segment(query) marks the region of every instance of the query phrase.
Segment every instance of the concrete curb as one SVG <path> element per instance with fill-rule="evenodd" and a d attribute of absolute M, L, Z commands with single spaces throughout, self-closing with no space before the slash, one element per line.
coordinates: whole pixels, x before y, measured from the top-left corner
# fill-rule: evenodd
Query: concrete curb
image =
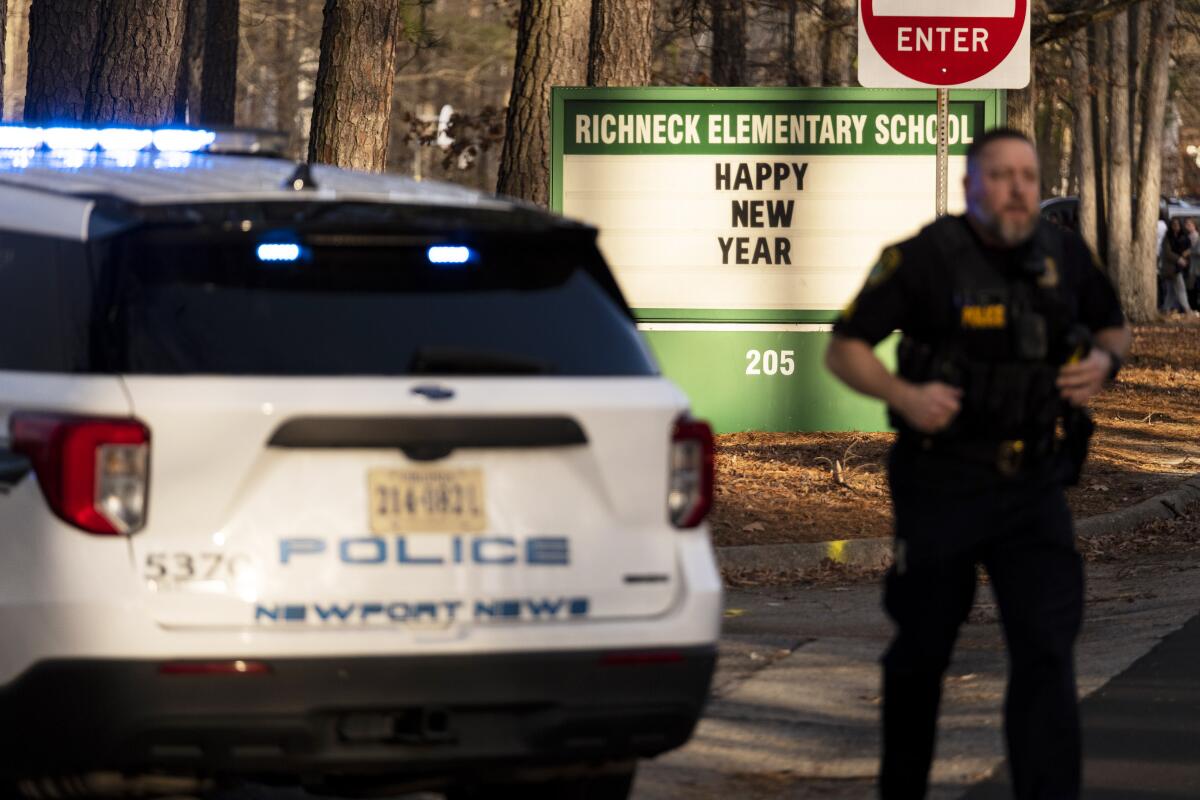
<path fill-rule="evenodd" d="M 855 569 L 882 569 L 892 564 L 892 538 L 879 538 L 810 543 L 736 546 L 715 548 L 721 569 L 788 570 L 802 570 L 816 568 L 827 562 Z M 1076 535 L 1085 538 L 1125 531 L 1156 519 L 1178 518 L 1200 501 L 1200 474 L 1184 481 L 1180 486 L 1127 508 L 1076 521 Z"/>

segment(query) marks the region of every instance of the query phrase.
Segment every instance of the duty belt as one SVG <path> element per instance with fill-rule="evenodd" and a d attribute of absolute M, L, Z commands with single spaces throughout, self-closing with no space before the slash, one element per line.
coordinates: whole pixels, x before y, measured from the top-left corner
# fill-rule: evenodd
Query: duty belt
<path fill-rule="evenodd" d="M 1041 446 L 1022 439 L 997 441 L 993 440 L 957 440 L 937 441 L 930 437 L 925 437 L 919 440 L 919 447 L 922 451 L 959 457 L 970 461 L 995 467 L 1000 474 L 1007 478 L 1015 477 L 1027 466 L 1038 459 L 1046 456 L 1056 450 L 1052 442 L 1047 442 Z"/>

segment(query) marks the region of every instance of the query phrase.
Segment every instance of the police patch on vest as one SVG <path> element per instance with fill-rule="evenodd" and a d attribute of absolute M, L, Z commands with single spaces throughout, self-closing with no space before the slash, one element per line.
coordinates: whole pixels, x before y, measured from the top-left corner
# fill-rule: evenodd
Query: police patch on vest
<path fill-rule="evenodd" d="M 903 261 L 900 251 L 895 247 L 889 247 L 883 251 L 879 260 L 870 273 L 865 284 L 869 288 L 875 287 L 889 279 Z"/>
<path fill-rule="evenodd" d="M 1059 273 L 1057 263 L 1054 258 L 1047 256 L 1044 260 L 1044 271 L 1037 279 L 1037 285 L 1041 288 L 1045 288 L 1049 289 L 1056 288 L 1059 284 Z"/>
<path fill-rule="evenodd" d="M 962 308 L 961 321 L 962 327 L 974 329 L 1002 329 L 1006 327 L 1006 307 L 1002 304 L 993 304 L 989 305 L 969 305 Z"/>

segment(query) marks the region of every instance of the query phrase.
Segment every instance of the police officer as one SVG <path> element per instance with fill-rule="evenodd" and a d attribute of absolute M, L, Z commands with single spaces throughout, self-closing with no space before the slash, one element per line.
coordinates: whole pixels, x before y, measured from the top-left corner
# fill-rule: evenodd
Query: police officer
<path fill-rule="evenodd" d="M 884 800 L 923 798 L 933 753 L 942 681 L 958 631 L 973 604 L 977 563 L 987 570 L 1000 612 L 1011 661 L 1004 722 L 1015 797 L 1060 800 L 1079 797 L 1081 748 L 1072 650 L 1082 618 L 1083 578 L 1063 486 L 1076 481 L 1092 428 L 1083 406 L 1114 378 L 1132 339 L 1114 291 L 1083 241 L 1077 235 L 1038 220 L 1039 170 L 1034 144 L 1017 130 L 999 129 L 982 134 L 967 150 L 966 216 L 941 218 L 909 240 L 885 250 L 858 297 L 840 316 L 827 357 L 828 367 L 852 389 L 886 401 L 899 435 L 888 461 L 896 523 L 895 562 L 885 581 L 885 605 L 897 632 L 884 658 L 883 760 L 879 786 Z M 896 329 L 903 332 L 895 376 L 876 357 L 872 347 Z"/>

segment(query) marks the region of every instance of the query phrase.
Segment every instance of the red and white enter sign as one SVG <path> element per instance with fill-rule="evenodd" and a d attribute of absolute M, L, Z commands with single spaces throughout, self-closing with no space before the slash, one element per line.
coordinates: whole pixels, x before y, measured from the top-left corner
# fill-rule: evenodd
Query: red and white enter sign
<path fill-rule="evenodd" d="M 934 87 L 945 88 L 1023 88 L 1030 80 L 1030 0 L 859 0 L 859 81 L 864 86 L 874 88 Z"/>

